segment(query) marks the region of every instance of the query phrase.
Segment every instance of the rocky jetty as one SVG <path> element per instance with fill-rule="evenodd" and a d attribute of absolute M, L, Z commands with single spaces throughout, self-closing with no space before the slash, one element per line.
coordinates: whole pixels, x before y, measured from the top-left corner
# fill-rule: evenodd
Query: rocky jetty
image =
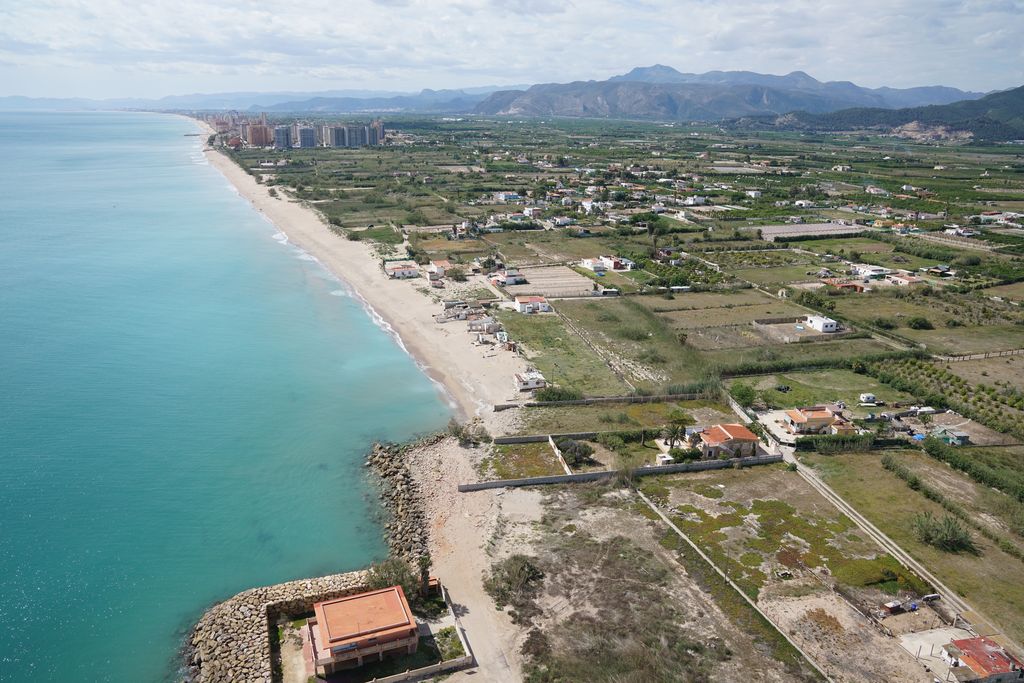
<path fill-rule="evenodd" d="M 295 581 L 247 590 L 207 610 L 194 628 L 189 642 L 186 680 L 198 683 L 271 683 L 273 679 L 271 636 L 280 617 L 301 614 L 311 611 L 316 602 L 352 594 L 364 590 L 366 585 L 366 572 L 359 571 Z"/>
<path fill-rule="evenodd" d="M 193 630 L 186 647 L 186 680 L 195 683 L 271 683 L 274 679 L 271 640 L 279 620 L 310 612 L 314 603 L 366 590 L 367 572 L 359 571 L 296 581 L 244 591 L 206 611 Z M 408 466 L 408 455 L 415 448 L 432 445 L 445 438 L 445 434 L 438 434 L 410 444 L 375 444 L 366 462 L 379 479 L 381 500 L 390 517 L 385 526 L 387 541 L 394 556 L 404 559 L 415 566 L 421 556 L 428 553 L 428 528 L 419 488 Z"/>
<path fill-rule="evenodd" d="M 390 517 L 385 526 L 386 539 L 393 555 L 405 560 L 415 567 L 420 557 L 428 553 L 428 527 L 419 487 L 408 466 L 407 459 L 410 452 L 415 449 L 436 444 L 447 436 L 443 432 L 409 444 L 375 444 L 365 463 L 379 476 L 381 500 Z"/>

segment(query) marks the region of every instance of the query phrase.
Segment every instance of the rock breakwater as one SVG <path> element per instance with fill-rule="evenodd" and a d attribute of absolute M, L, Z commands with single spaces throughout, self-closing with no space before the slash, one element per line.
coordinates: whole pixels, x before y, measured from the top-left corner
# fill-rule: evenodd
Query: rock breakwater
<path fill-rule="evenodd" d="M 385 526 L 386 539 L 393 555 L 405 560 L 415 567 L 420 557 L 428 554 L 428 526 L 419 486 L 408 467 L 408 456 L 415 449 L 434 445 L 445 438 L 446 434 L 441 433 L 407 444 L 375 444 L 365 463 L 379 476 L 381 500 L 390 517 Z"/>
<path fill-rule="evenodd" d="M 366 571 L 357 571 L 295 581 L 247 590 L 207 610 L 194 628 L 188 644 L 186 680 L 198 683 L 273 683 L 274 674 L 271 638 L 279 617 L 308 613 L 316 602 L 352 594 L 364 590 L 366 585 Z"/>

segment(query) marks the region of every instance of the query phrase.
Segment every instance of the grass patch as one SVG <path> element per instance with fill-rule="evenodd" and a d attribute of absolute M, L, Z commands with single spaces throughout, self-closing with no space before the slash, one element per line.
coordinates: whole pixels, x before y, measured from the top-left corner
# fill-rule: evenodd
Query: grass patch
<path fill-rule="evenodd" d="M 582 391 L 585 395 L 598 396 L 624 395 L 628 389 L 590 348 L 557 317 L 552 315 L 525 315 L 508 311 L 501 311 L 496 315 L 504 325 L 511 338 L 524 344 L 531 360 L 550 382 Z"/>
<path fill-rule="evenodd" d="M 945 514 L 940 505 L 909 489 L 903 481 L 882 467 L 880 454 L 875 453 L 807 456 L 804 461 L 814 466 L 832 487 L 851 505 L 922 563 L 944 583 L 964 597 L 1017 640 L 1024 636 L 1024 564 L 1005 553 L 985 537 L 976 538 L 979 554 L 950 554 L 921 542 L 914 533 L 913 520 L 920 512 L 930 512 L 938 518 Z"/>

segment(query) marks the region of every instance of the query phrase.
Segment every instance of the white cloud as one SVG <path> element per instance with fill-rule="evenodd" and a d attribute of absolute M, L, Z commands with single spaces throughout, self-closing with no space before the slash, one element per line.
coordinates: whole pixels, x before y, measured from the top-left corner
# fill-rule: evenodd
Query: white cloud
<path fill-rule="evenodd" d="M 604 78 L 642 64 L 664 63 L 686 71 L 746 69 L 779 74 L 800 68 L 823 80 L 850 80 L 867 86 L 944 84 L 985 91 L 1024 83 L 1024 2 L 1009 0 L 862 0 L 855 4 L 833 0 L 776 2 L 688 0 L 593 0 L 557 3 L 549 0 L 355 0 L 298 0 L 274 5 L 243 0 L 148 0 L 5 0 L 0 10 L 0 94 L 149 96 L 189 91 L 354 88 L 370 87 L 393 90 Z"/>

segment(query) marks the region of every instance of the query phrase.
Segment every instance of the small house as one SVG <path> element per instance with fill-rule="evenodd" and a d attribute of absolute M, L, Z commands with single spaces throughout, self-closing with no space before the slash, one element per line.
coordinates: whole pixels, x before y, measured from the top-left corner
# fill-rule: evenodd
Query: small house
<path fill-rule="evenodd" d="M 602 257 L 598 257 L 596 258 L 585 258 L 581 260 L 581 267 L 592 271 L 596 273 L 602 273 L 606 271 L 607 267 L 604 262 Z"/>
<path fill-rule="evenodd" d="M 386 656 L 416 653 L 419 641 L 418 629 L 402 587 L 395 586 L 319 602 L 313 605 L 314 616 L 307 623 L 312 651 L 311 656 L 315 671 L 320 675 L 327 676 L 342 670 L 360 666 L 366 663 L 380 661 Z"/>
<path fill-rule="evenodd" d="M 822 333 L 833 333 L 838 331 L 838 323 L 834 320 L 825 316 L 813 315 L 806 316 L 806 325 L 812 329 Z"/>
<path fill-rule="evenodd" d="M 824 406 L 813 406 L 785 411 L 785 426 L 792 434 L 820 434 L 829 433 L 832 425 L 837 420 L 843 420 L 836 413 Z"/>
<path fill-rule="evenodd" d="M 531 370 L 521 373 L 515 373 L 513 377 L 515 386 L 518 391 L 528 391 L 547 387 L 547 381 L 542 374 L 535 370 Z"/>
<path fill-rule="evenodd" d="M 544 296 L 515 296 L 515 302 L 516 310 L 521 313 L 529 314 L 543 312 L 550 312 L 551 308 Z"/>
<path fill-rule="evenodd" d="M 392 279 L 405 279 L 418 277 L 420 273 L 418 265 L 414 262 L 408 261 L 390 262 L 384 264 L 384 270 L 388 277 Z"/>
<path fill-rule="evenodd" d="M 984 636 L 965 639 L 956 639 L 943 646 L 941 651 L 942 659 L 950 665 L 950 670 L 957 681 L 972 681 L 972 683 L 1000 683 L 1024 680 L 1024 665 L 1015 657 L 994 641 Z"/>
<path fill-rule="evenodd" d="M 447 260 L 434 260 L 429 263 L 426 268 L 429 279 L 433 280 L 445 277 L 446 271 L 452 268 L 452 264 Z"/>
<path fill-rule="evenodd" d="M 702 456 L 706 458 L 729 457 L 749 457 L 756 454 L 758 437 L 746 427 L 737 423 L 713 425 L 698 432 L 693 432 L 689 438 L 692 446 L 700 449 Z"/>
<path fill-rule="evenodd" d="M 515 269 L 509 269 L 500 270 L 492 279 L 492 283 L 499 286 L 506 286 L 510 285 L 523 284 L 527 282 L 526 277 L 517 270 Z"/>
<path fill-rule="evenodd" d="M 877 397 L 872 393 L 861 393 L 859 396 L 859 402 L 862 404 L 866 404 L 873 405 L 877 404 Z"/>

